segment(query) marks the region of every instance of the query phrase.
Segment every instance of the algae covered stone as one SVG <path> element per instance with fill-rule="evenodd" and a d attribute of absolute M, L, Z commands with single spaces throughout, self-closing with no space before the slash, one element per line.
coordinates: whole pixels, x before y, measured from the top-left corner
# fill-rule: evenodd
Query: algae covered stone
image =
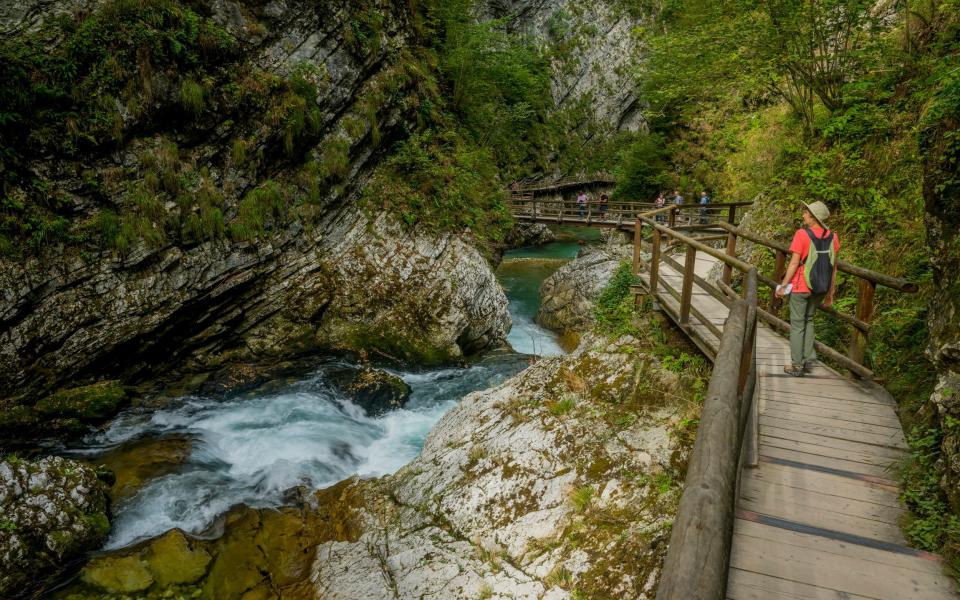
<path fill-rule="evenodd" d="M 203 577 L 211 560 L 210 554 L 202 548 L 193 549 L 181 530 L 172 530 L 157 539 L 150 545 L 145 558 L 149 570 L 157 584 L 161 587 L 167 587 L 171 585 L 192 583 Z"/>
<path fill-rule="evenodd" d="M 127 593 L 144 591 L 154 583 L 154 579 L 148 570 L 146 565 L 137 555 L 118 557 L 106 557 L 94 560 L 81 571 L 81 579 L 88 584 L 110 593 Z"/>
<path fill-rule="evenodd" d="M 38 401 L 34 408 L 40 415 L 73 418 L 84 420 L 94 420 L 106 418 L 114 414 L 120 405 L 126 398 L 126 393 L 120 382 L 111 380 L 59 391 Z"/>

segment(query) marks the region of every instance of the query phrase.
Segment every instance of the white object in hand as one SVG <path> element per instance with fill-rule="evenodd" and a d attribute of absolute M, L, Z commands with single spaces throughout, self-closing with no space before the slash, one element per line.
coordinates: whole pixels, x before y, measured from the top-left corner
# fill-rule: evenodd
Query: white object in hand
<path fill-rule="evenodd" d="M 779 292 L 782 288 L 783 292 L 783 295 L 788 295 L 792 292 L 793 284 L 789 282 L 786 286 L 780 285 L 778 283 L 776 290 Z"/>

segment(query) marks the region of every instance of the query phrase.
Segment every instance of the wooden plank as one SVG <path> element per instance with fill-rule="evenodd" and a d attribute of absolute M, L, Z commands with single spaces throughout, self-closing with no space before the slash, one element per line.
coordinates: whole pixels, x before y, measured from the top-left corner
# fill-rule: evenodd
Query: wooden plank
<path fill-rule="evenodd" d="M 863 402 L 859 400 L 840 400 L 823 398 L 818 396 L 800 396 L 787 394 L 780 392 L 764 392 L 761 397 L 766 402 L 776 402 L 782 404 L 812 409 L 837 410 L 847 413 L 869 415 L 899 420 L 895 410 L 886 404 Z"/>
<path fill-rule="evenodd" d="M 730 573 L 727 594 L 727 598 L 731 600 L 874 600 L 868 597 L 838 591 L 791 580 L 755 572 L 732 568 Z"/>
<path fill-rule="evenodd" d="M 778 515 L 777 503 L 784 502 L 814 510 L 822 510 L 841 515 L 856 517 L 889 524 L 896 523 L 905 510 L 899 506 L 893 506 L 849 498 L 843 498 L 817 490 L 807 490 L 777 485 L 761 484 L 755 480 L 743 480 L 741 487 L 741 500 L 747 499 L 752 504 L 766 507 L 770 510 L 749 509 L 763 514 Z M 829 527 L 801 519 L 790 519 L 827 528 Z M 897 538 L 901 536 L 898 529 Z"/>
<path fill-rule="evenodd" d="M 794 547 L 776 544 L 765 544 L 735 543 L 731 558 L 732 566 L 745 570 L 775 576 L 850 594 L 857 594 L 880 600 L 938 600 L 955 597 L 948 583 L 940 578 L 918 576 L 918 572 L 891 565 L 880 566 L 874 563 L 836 554 L 825 555 Z"/>
<path fill-rule="evenodd" d="M 768 410 L 791 415 L 803 415 L 841 421 L 854 422 L 902 430 L 899 419 L 890 411 L 885 414 L 848 410 L 846 404 L 838 402 L 832 407 L 822 405 L 813 405 L 784 402 L 771 398 L 765 398 L 765 405 Z"/>
<path fill-rule="evenodd" d="M 906 450 L 907 446 L 903 440 L 902 432 L 895 432 L 900 435 L 874 433 L 833 426 L 818 425 L 761 414 L 760 418 L 761 432 L 764 426 L 770 426 L 822 436 L 856 441 L 890 448 Z"/>
<path fill-rule="evenodd" d="M 894 461 L 887 460 L 885 464 L 870 463 L 863 460 L 851 460 L 824 455 L 823 450 L 816 448 L 814 452 L 802 452 L 788 448 L 783 448 L 775 443 L 771 443 L 770 438 L 764 438 L 760 443 L 760 456 L 765 456 L 771 458 L 779 458 L 801 462 L 816 466 L 842 470 L 887 480 L 895 486 L 894 473 Z"/>
<path fill-rule="evenodd" d="M 890 436 L 896 439 L 902 439 L 902 431 L 897 420 L 892 425 L 888 420 L 886 425 L 869 423 L 859 419 L 855 420 L 846 419 L 836 416 L 841 413 L 819 415 L 780 409 L 781 405 L 775 402 L 766 402 L 764 413 L 770 417 L 801 422 L 816 425 L 822 425 L 862 432 L 866 432 Z"/>
<path fill-rule="evenodd" d="M 903 458 L 906 453 L 905 450 L 872 444 L 868 442 L 856 441 L 845 438 L 839 438 L 788 429 L 769 424 L 760 430 L 761 435 L 776 437 L 782 439 L 815 444 L 824 448 L 850 450 L 861 452 L 868 452 L 879 458 L 885 457 L 895 460 Z"/>
<path fill-rule="evenodd" d="M 750 510 L 763 514 L 836 531 L 897 544 L 907 544 L 896 520 L 890 521 L 874 517 L 875 513 L 868 512 L 864 509 L 860 514 L 852 514 L 860 510 L 862 506 L 872 504 L 846 499 L 842 502 L 832 502 L 839 510 L 831 510 L 829 501 L 818 501 L 816 493 L 796 494 L 783 488 L 776 488 L 778 492 L 772 493 L 766 489 L 762 489 L 753 494 L 742 494 L 738 506 L 740 510 Z M 840 511 L 838 507 L 847 507 L 845 511 Z M 829 500 L 830 497 L 820 496 Z"/>
<path fill-rule="evenodd" d="M 800 490 L 810 490 L 836 497 L 875 503 L 895 508 L 901 508 L 896 487 L 863 481 L 857 481 L 833 475 L 795 468 L 763 463 L 761 468 L 743 471 L 742 481 L 753 480 L 758 485 L 783 486 Z"/>
<path fill-rule="evenodd" d="M 735 543 L 744 543 L 755 544 L 770 543 L 793 546 L 806 551 L 829 555 L 839 555 L 883 565 L 891 565 L 915 571 L 928 576 L 945 576 L 943 563 L 937 556 L 923 551 L 904 549 L 904 552 L 895 552 L 807 533 L 803 533 L 752 521 L 748 519 L 738 518 L 735 523 Z"/>

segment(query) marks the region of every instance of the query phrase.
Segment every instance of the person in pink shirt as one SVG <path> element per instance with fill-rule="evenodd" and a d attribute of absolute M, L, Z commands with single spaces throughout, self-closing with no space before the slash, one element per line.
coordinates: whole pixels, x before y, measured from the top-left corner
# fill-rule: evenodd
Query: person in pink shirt
<path fill-rule="evenodd" d="M 809 371 L 816 358 L 815 349 L 814 316 L 818 307 L 832 305 L 836 284 L 837 258 L 840 246 L 838 236 L 824 226 L 831 212 L 823 202 L 818 201 L 805 205 L 802 215 L 804 227 L 796 231 L 790 246 L 791 258 L 782 282 L 776 289 L 776 296 L 789 295 L 791 364 L 784 367 L 784 372 L 794 376 L 802 376 Z"/>

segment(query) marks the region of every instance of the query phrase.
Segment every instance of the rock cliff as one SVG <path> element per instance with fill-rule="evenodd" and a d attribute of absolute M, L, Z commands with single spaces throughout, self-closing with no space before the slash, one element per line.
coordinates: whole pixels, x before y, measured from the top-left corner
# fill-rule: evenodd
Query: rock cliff
<path fill-rule="evenodd" d="M 104 378 L 139 381 L 176 367 L 207 369 L 233 361 L 288 356 L 321 347 L 366 349 L 407 361 L 443 362 L 500 343 L 510 326 L 505 299 L 487 263 L 467 236 L 406 227 L 368 202 L 362 208 L 356 200 L 382 145 L 400 135 L 415 101 L 414 59 L 407 48 L 412 26 L 406 11 L 384 3 L 238 2 L 228 0 L 204 3 L 192 18 L 224 40 L 223 62 L 209 66 L 196 115 L 183 114 L 191 80 L 182 74 L 138 63 L 140 81 L 115 115 L 119 147 L 104 144 L 56 159 L 41 151 L 22 155 L 22 170 L 42 179 L 48 195 L 73 206 L 76 235 L 110 234 L 115 248 L 93 253 L 68 246 L 44 247 L 40 253 L 0 260 L 0 427 L 17 428 L 34 420 L 33 404 L 56 388 L 73 387 Z M 68 8 L 97 16 L 106 3 L 93 0 L 62 5 L 38 0 L 26 5 L 5 3 L 1 14 L 4 30 L 53 36 L 45 23 Z M 118 28 L 126 10 L 158 10 L 170 20 L 189 13 L 163 13 L 164 3 L 147 3 L 138 8 L 115 8 Z M 9 196 L 30 203 L 32 191 L 14 186 Z"/>

